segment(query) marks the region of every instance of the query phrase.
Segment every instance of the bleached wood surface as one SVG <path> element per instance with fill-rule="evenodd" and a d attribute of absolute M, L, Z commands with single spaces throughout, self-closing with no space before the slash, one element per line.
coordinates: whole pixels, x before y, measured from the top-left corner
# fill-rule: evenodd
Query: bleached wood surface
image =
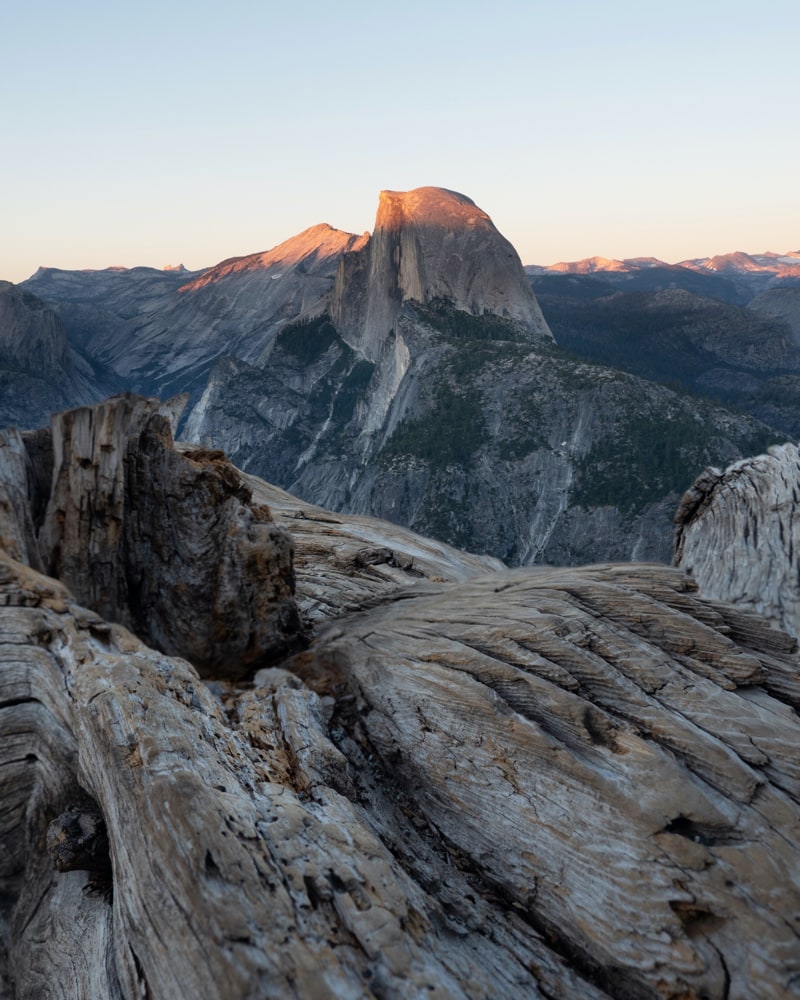
<path fill-rule="evenodd" d="M 800 993 L 800 673 L 795 641 L 749 610 L 715 602 L 679 569 L 637 564 L 510 571 L 380 522 L 329 514 L 252 480 L 252 505 L 270 504 L 276 530 L 294 524 L 298 603 L 317 630 L 308 648 L 252 677 L 232 660 L 215 669 L 167 656 L 78 604 L 68 589 L 0 551 L 0 995 L 28 1000 L 318 998 L 668 998 L 672 1000 L 784 998 Z M 13 440 L 3 465 L 3 536 L 20 545 L 12 523 L 25 495 L 42 514 L 36 488 L 11 481 L 32 471 Z M 149 466 L 156 482 L 174 483 L 174 468 L 222 460 L 174 454 Z M 73 490 L 64 494 L 77 511 L 91 511 L 94 500 Z M 127 483 L 136 452 L 123 432 Z M 205 606 L 198 604 L 198 634 L 207 626 Z"/>
<path fill-rule="evenodd" d="M 675 562 L 695 578 L 704 594 L 751 608 L 768 618 L 793 635 L 800 636 L 800 453 L 793 443 L 770 448 L 767 454 L 740 460 L 724 470 L 707 469 L 684 496 L 676 518 Z"/>
<path fill-rule="evenodd" d="M 158 654 L 74 605 L 61 587 L 6 559 L 3 563 L 1 730 L 3 875 L 10 976 L 18 997 L 549 996 L 777 997 L 795 995 L 798 973 L 800 782 L 797 664 L 788 639 L 745 613 L 698 598 L 682 574 L 662 567 L 602 567 L 583 570 L 506 572 L 457 584 L 432 584 L 331 625 L 284 670 L 263 670 L 250 688 L 203 684 L 190 664 Z M 90 872 L 55 872 L 44 846 L 47 826 L 74 802 L 96 801 L 108 827 L 113 887 L 86 892 Z"/>

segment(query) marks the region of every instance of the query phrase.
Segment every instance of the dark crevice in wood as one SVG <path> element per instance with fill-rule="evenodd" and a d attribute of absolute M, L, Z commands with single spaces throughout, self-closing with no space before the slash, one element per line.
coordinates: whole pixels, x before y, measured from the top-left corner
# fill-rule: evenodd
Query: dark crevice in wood
<path fill-rule="evenodd" d="M 154 1000 L 154 995 L 151 990 L 142 965 L 137 954 L 132 945 L 129 944 L 129 950 L 133 960 L 140 989 L 140 994 L 141 1000 Z"/>
<path fill-rule="evenodd" d="M 113 884 L 113 874 L 106 823 L 99 805 L 87 795 L 71 805 L 47 825 L 47 849 L 52 865 L 56 872 L 85 871 L 91 876 L 86 888 L 91 894 L 102 894 L 110 903 Z"/>
<path fill-rule="evenodd" d="M 706 824 L 697 823 L 681 814 L 672 820 L 664 827 L 662 832 L 678 835 L 694 842 L 705 846 L 724 845 L 740 843 L 742 838 L 736 835 L 735 831 L 729 827 L 713 827 Z"/>

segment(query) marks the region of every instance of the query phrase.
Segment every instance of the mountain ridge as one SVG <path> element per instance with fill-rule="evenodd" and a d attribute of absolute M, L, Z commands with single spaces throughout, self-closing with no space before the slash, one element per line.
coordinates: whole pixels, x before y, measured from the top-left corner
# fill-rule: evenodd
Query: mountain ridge
<path fill-rule="evenodd" d="M 42 273 L 30 288 L 46 289 L 71 338 L 119 373 L 125 389 L 165 396 L 189 392 L 184 431 L 199 446 L 225 449 L 239 466 L 334 510 L 381 515 L 457 545 L 514 562 L 584 562 L 610 558 L 670 558 L 672 511 L 681 493 L 705 464 L 726 464 L 781 438 L 760 423 L 559 351 L 516 251 L 473 200 L 448 189 L 426 187 L 380 194 L 374 233 L 360 237 L 320 224 L 264 253 L 229 259 L 214 268 L 190 274 L 141 270 L 88 274 Z M 639 261 L 639 273 L 656 274 L 652 261 Z M 594 277 L 561 275 L 558 281 L 595 281 Z"/>
<path fill-rule="evenodd" d="M 669 287 L 670 282 L 687 287 L 690 272 L 705 280 L 709 288 L 715 288 L 719 297 L 742 306 L 760 292 L 769 288 L 800 285 L 800 251 L 788 251 L 784 253 L 766 252 L 762 254 L 752 254 L 736 251 L 731 253 L 683 260 L 675 263 L 669 263 L 654 257 L 615 259 L 595 256 L 573 261 L 562 261 L 549 265 L 525 264 L 525 272 L 534 279 L 549 275 L 567 275 L 604 277 L 618 287 L 647 282 L 649 287 Z"/>

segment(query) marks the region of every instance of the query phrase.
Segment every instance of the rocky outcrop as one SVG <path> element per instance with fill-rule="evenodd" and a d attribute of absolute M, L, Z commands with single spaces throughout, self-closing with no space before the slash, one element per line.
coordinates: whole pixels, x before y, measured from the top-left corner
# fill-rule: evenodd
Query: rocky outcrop
<path fill-rule="evenodd" d="M 457 311 L 479 316 L 488 313 L 518 326 L 531 339 L 552 338 L 514 247 L 496 230 L 489 216 L 465 196 L 442 188 L 425 187 L 406 192 L 381 191 L 374 231 L 365 247 L 341 259 L 329 310 L 334 324 L 347 341 L 373 362 L 379 358 L 386 337 L 396 329 L 406 301 L 423 305 L 444 301 Z"/>
<path fill-rule="evenodd" d="M 34 511 L 31 461 L 21 434 L 14 428 L 0 430 L 0 548 L 13 558 L 37 569 L 41 569 L 34 523 Z"/>
<path fill-rule="evenodd" d="M 598 340 L 619 350 L 607 362 L 633 357 L 645 376 L 674 378 L 701 357 L 703 372 L 726 393 L 731 382 L 764 385 L 753 419 L 558 352 L 514 250 L 471 199 L 442 188 L 382 194 L 373 235 L 366 238 L 318 225 L 266 253 L 236 258 L 196 274 L 138 269 L 89 273 L 41 271 L 27 284 L 58 304 L 71 337 L 117 368 L 130 386 L 165 393 L 189 391 L 191 402 L 180 434 L 200 448 L 225 450 L 239 468 L 267 478 L 312 503 L 348 513 L 377 515 L 471 551 L 488 553 L 510 564 L 571 563 L 616 559 L 671 560 L 673 510 L 687 486 L 707 464 L 723 466 L 787 437 L 769 430 L 783 417 L 797 421 L 800 375 L 773 373 L 798 353 L 784 334 L 751 312 L 722 306 L 706 315 L 708 302 L 673 290 L 642 297 L 639 313 L 615 312 L 611 299 L 601 311 L 623 327 L 616 341 L 602 327 Z M 590 330 L 603 316 L 594 301 L 580 315 Z M 661 326 L 665 311 L 683 325 L 669 337 Z M 640 349 L 648 329 L 660 351 Z M 651 274 L 653 262 L 641 261 L 636 274 Z"/>
<path fill-rule="evenodd" d="M 290 533 L 294 543 L 298 602 L 304 615 L 316 625 L 383 598 L 390 593 L 424 581 L 438 583 L 463 581 L 481 573 L 502 571 L 507 567 L 493 557 L 473 555 L 372 517 L 335 513 L 305 502 L 273 485 L 253 476 L 242 476 L 256 503 L 269 506 L 276 524 Z M 184 452 L 191 446 L 182 445 Z"/>
<path fill-rule="evenodd" d="M 35 545 L 30 544 L 33 503 L 22 515 L 20 532 L 6 550 L 60 579 L 80 601 L 109 621 L 122 622 L 162 652 L 189 658 L 202 673 L 245 675 L 303 641 L 304 631 L 294 599 L 293 552 L 290 536 L 273 523 L 268 507 L 251 504 L 251 493 L 222 453 L 193 452 L 183 455 L 173 450 L 172 430 L 186 401 L 184 397 L 165 404 L 139 397 L 121 395 L 98 405 L 58 414 L 52 421 L 52 484 Z M 18 512 L 30 493 L 34 470 L 24 476 L 29 455 L 17 446 L 6 449 L 14 465 L 2 491 L 5 508 Z"/>
<path fill-rule="evenodd" d="M 675 562 L 694 577 L 705 595 L 752 608 L 795 636 L 800 635 L 800 453 L 794 443 L 770 448 L 768 454 L 741 460 L 722 470 L 710 468 L 702 474 L 684 496 L 676 516 Z"/>

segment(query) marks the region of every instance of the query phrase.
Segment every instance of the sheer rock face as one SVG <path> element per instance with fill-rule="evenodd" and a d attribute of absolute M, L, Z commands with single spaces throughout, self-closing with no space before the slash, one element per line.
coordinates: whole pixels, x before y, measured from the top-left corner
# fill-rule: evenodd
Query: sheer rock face
<path fill-rule="evenodd" d="M 293 546 L 289 535 L 273 523 L 268 507 L 250 505 L 251 493 L 221 453 L 195 452 L 185 456 L 173 450 L 172 431 L 186 397 L 165 404 L 139 397 L 119 396 L 95 407 L 65 412 L 52 421 L 53 480 L 36 552 L 45 570 L 68 586 L 77 598 L 109 620 L 124 623 L 163 652 L 188 657 L 202 672 L 245 674 L 281 654 L 302 638 L 303 630 L 293 596 Z M 13 498 L 16 478 L 4 492 Z M 26 551 L 19 546 L 8 551 L 23 557 Z"/>
<path fill-rule="evenodd" d="M 366 246 L 342 259 L 331 299 L 331 316 L 340 333 L 371 361 L 378 361 L 387 336 L 396 327 L 406 300 L 423 304 L 446 299 L 455 309 L 475 315 L 490 313 L 519 324 L 533 339 L 552 338 L 514 247 L 497 231 L 488 215 L 464 195 L 436 187 L 425 187 L 406 192 L 381 191 L 374 232 Z"/>
<path fill-rule="evenodd" d="M 11 424 L 26 428 L 39 426 L 46 421 L 53 410 L 94 400 L 108 391 L 104 381 L 85 359 L 70 346 L 64 326 L 55 312 L 35 295 L 9 282 L 0 281 L 0 425 Z"/>
<path fill-rule="evenodd" d="M 111 398 L 95 407 L 84 407 L 55 415 L 51 422 L 53 449 L 52 484 L 44 522 L 38 539 L 45 571 L 64 582 L 80 600 L 111 620 L 128 619 L 125 561 L 125 533 L 128 499 L 126 462 L 129 436 L 138 434 L 153 414 L 162 410 L 159 402 L 129 395 Z"/>
<path fill-rule="evenodd" d="M 800 453 L 794 444 L 769 448 L 768 454 L 736 462 L 723 471 L 708 468 L 684 496 L 676 518 L 675 562 L 696 579 L 703 593 L 716 599 L 734 601 L 761 613 L 794 636 L 800 635 L 800 579 L 797 572 L 800 555 Z"/>

